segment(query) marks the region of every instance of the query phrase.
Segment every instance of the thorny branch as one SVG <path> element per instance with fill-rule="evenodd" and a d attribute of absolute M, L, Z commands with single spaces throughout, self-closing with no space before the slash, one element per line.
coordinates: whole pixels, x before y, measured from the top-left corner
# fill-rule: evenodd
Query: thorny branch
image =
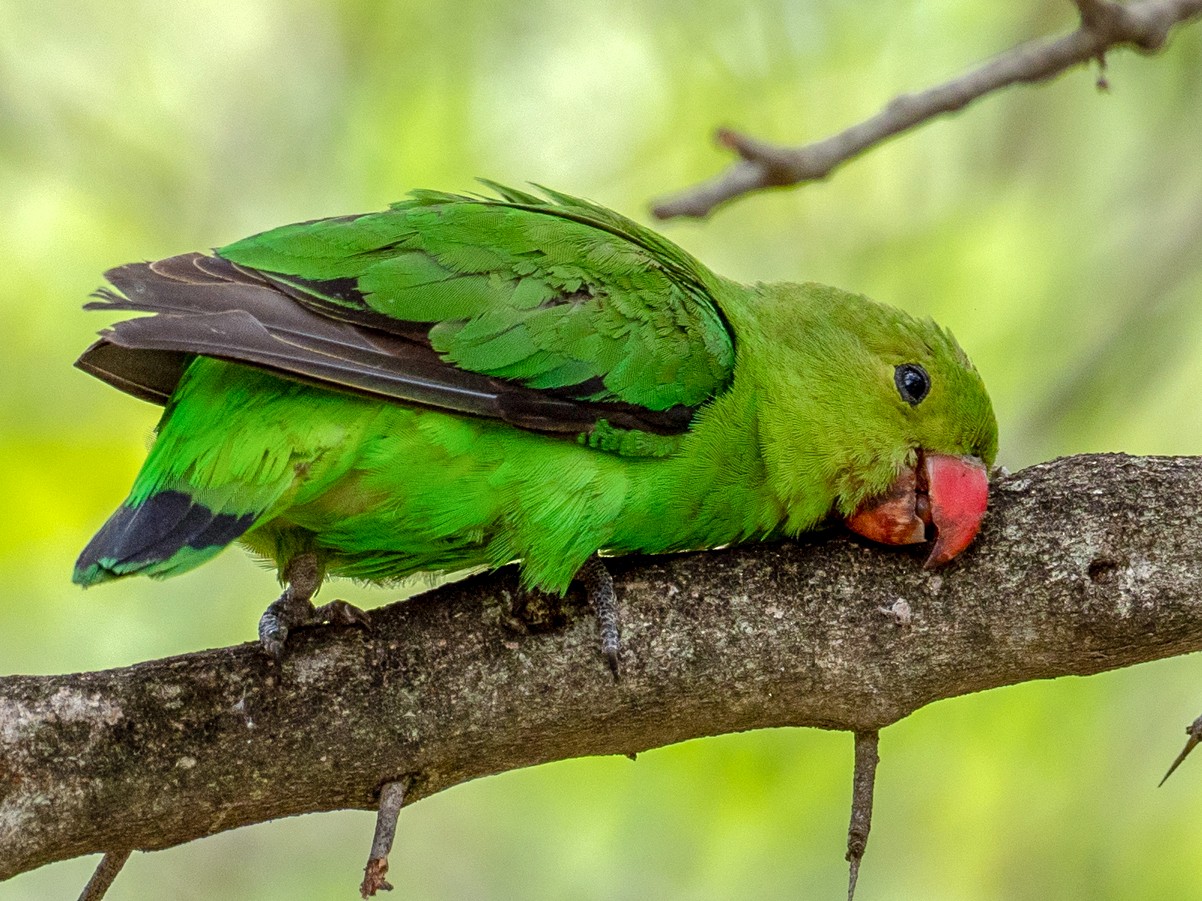
<path fill-rule="evenodd" d="M 654 203 L 652 211 L 657 218 L 704 217 L 720 205 L 737 197 L 769 188 L 790 186 L 826 178 L 839 166 L 887 140 L 942 115 L 957 111 L 978 99 L 1012 84 L 1044 81 L 1091 60 L 1103 60 L 1107 50 L 1128 45 L 1143 53 L 1154 53 L 1162 49 L 1172 28 L 1202 15 L 1202 0 L 1144 0 L 1126 5 L 1105 0 L 1074 0 L 1081 17 L 1080 28 L 1057 39 L 1024 43 L 949 82 L 918 93 L 898 95 L 876 115 L 824 140 L 798 147 L 782 147 L 727 129 L 718 130 L 718 142 L 741 158 L 714 178 Z"/>
<path fill-rule="evenodd" d="M 56 860 L 100 851 L 163 848 L 270 818 L 342 808 L 379 809 L 384 837 L 372 854 L 382 859 L 401 790 L 378 797 L 380 787 L 403 778 L 405 804 L 476 777 L 563 758 L 635 752 L 705 735 L 786 724 L 873 733 L 934 700 L 1033 679 L 1094 673 L 1202 648 L 1202 458 L 1073 457 L 1035 466 L 997 482 L 979 542 L 943 571 L 923 571 L 920 552 L 885 550 L 838 537 L 647 559 L 611 560 L 626 630 L 623 675 L 617 684 L 596 652 L 596 621 L 582 597 L 570 596 L 561 612 L 520 634 L 507 627 L 517 578 L 511 570 L 449 586 L 373 612 L 374 631 L 326 627 L 303 631 L 281 666 L 265 658 L 252 643 L 105 671 L 60 676 L 0 678 L 0 880 Z M 857 813 L 848 834 L 853 846 L 867 836 L 867 820 Z"/>

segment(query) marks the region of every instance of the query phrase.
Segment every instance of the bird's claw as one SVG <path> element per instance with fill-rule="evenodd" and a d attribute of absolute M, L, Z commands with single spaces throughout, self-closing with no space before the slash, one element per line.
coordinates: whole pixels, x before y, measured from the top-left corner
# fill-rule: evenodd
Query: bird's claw
<path fill-rule="evenodd" d="M 373 630 L 370 618 L 366 611 L 341 599 L 337 599 L 315 609 L 315 621 L 335 625 L 360 627 L 369 633 Z"/>
<path fill-rule="evenodd" d="M 258 627 L 259 643 L 265 654 L 277 662 L 282 659 L 290 629 L 290 623 L 293 627 L 299 624 L 295 616 L 295 604 L 286 593 L 269 606 L 260 619 Z"/>
<path fill-rule="evenodd" d="M 265 654 L 277 662 L 281 661 L 283 657 L 288 630 L 285 628 L 266 635 L 261 627 L 260 632 L 260 645 Z"/>
<path fill-rule="evenodd" d="M 613 675 L 615 680 L 619 678 L 620 674 L 619 647 L 603 648 L 603 652 L 610 670 Z"/>
<path fill-rule="evenodd" d="M 621 646 L 620 635 L 620 621 L 615 590 L 612 577 L 602 560 L 594 555 L 577 573 L 576 579 L 583 584 L 598 621 L 600 636 L 601 651 L 615 680 L 619 679 Z"/>
<path fill-rule="evenodd" d="M 269 606 L 260 619 L 258 632 L 260 644 L 265 653 L 278 662 L 283 658 L 289 633 L 300 627 L 326 623 L 339 626 L 354 626 L 370 632 L 372 627 L 368 613 L 344 600 L 335 600 L 316 608 L 310 601 L 292 596 L 286 590 L 283 595 Z"/>

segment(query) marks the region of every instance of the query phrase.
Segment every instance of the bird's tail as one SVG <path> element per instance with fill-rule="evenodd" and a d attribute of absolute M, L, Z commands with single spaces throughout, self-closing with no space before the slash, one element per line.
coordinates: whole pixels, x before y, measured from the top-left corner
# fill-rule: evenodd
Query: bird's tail
<path fill-rule="evenodd" d="M 261 511 L 241 513 L 219 512 L 185 490 L 168 489 L 156 491 L 137 501 L 131 498 L 115 511 L 83 550 L 75 565 L 73 582 L 87 586 L 133 574 L 165 577 L 189 570 L 207 561 L 248 530 L 261 515 Z"/>

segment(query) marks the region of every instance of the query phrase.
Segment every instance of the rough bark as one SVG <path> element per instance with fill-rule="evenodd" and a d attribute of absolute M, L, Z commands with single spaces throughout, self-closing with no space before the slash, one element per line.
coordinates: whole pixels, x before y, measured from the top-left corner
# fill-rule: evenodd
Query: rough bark
<path fill-rule="evenodd" d="M 669 557 L 612 561 L 624 618 L 623 676 L 617 685 L 598 652 L 595 620 L 581 598 L 571 596 L 560 609 L 521 609 L 531 634 L 515 631 L 509 601 L 516 587 L 513 570 L 468 580 L 374 612 L 374 633 L 328 628 L 303 632 L 280 668 L 249 644 L 89 674 L 0 678 L 0 878 L 84 853 L 132 848 L 157 849 L 269 818 L 341 808 L 374 808 L 379 785 L 403 778 L 409 802 L 478 776 L 568 757 L 635 752 L 699 736 L 784 724 L 871 732 L 932 701 L 1030 679 L 1092 673 L 1202 649 L 1202 458 L 1070 457 L 1025 470 L 996 483 L 985 529 L 975 546 L 941 572 L 923 571 L 920 553 L 869 547 L 839 536 Z"/>

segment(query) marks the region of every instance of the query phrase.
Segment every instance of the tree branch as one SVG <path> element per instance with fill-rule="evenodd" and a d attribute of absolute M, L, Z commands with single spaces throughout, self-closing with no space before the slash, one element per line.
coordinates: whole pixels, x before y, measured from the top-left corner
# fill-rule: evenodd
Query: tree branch
<path fill-rule="evenodd" d="M 864 546 L 841 537 L 667 557 L 611 560 L 625 620 L 623 674 L 617 685 L 596 651 L 596 622 L 582 599 L 573 597 L 529 635 L 505 628 L 516 580 L 512 569 L 452 585 L 373 612 L 374 632 L 329 627 L 302 632 L 281 667 L 269 661 L 251 643 L 107 671 L 50 677 L 11 676 L 0 679 L 0 879 L 55 861 L 97 851 L 164 848 L 235 827 L 305 812 L 380 806 L 380 786 L 402 781 L 406 803 L 480 776 L 567 757 L 635 752 L 699 736 L 770 726 L 805 725 L 870 733 L 932 701 L 1026 680 L 1092 673 L 1202 649 L 1202 458 L 1071 457 L 1033 467 L 996 483 L 985 529 L 977 544 L 944 571 L 924 572 L 920 554 Z"/>
<path fill-rule="evenodd" d="M 979 98 L 1013 84 L 1038 82 L 1052 78 L 1072 67 L 1098 59 L 1113 47 L 1130 46 L 1148 54 L 1162 49 L 1173 26 L 1202 16 L 1202 0 L 1143 0 L 1126 6 L 1106 0 L 1074 0 L 1082 19 L 1078 30 L 1054 40 L 1022 44 L 956 79 L 916 94 L 898 95 L 878 114 L 829 138 L 800 147 L 780 147 L 724 128 L 717 133 L 719 143 L 737 154 L 741 159 L 714 178 L 654 203 L 652 211 L 656 218 L 703 217 L 728 200 L 768 188 L 790 186 L 826 178 L 839 166 L 883 142 L 939 116 L 958 111 Z"/>

